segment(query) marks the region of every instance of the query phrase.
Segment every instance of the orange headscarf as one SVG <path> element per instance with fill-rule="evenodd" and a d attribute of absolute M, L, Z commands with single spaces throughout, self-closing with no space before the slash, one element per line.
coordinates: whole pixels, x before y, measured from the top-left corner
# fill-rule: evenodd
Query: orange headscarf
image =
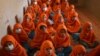
<path fill-rule="evenodd" d="M 79 45 L 74 46 L 70 55 L 71 56 L 78 56 L 80 54 L 85 55 L 86 51 L 85 47 L 83 45 L 77 44 Z"/>
<path fill-rule="evenodd" d="M 24 41 L 28 41 L 28 36 L 24 29 L 23 28 L 21 24 L 17 23 L 14 25 L 13 34 L 16 40 L 20 43 Z M 17 28 L 18 29 L 21 29 L 21 32 L 20 33 L 16 33 Z"/>
<path fill-rule="evenodd" d="M 59 9 L 61 9 L 60 0 L 56 0 L 52 8 L 53 12 L 55 12 Z"/>
<path fill-rule="evenodd" d="M 33 12 L 33 7 L 31 5 L 27 7 L 26 12 L 27 13 L 33 13 L 34 11 Z"/>
<path fill-rule="evenodd" d="M 27 56 L 25 49 L 15 40 L 13 36 L 9 35 L 7 35 L 3 37 L 1 41 L 1 44 L 3 48 L 1 49 L 0 56 Z M 14 48 L 11 52 L 7 52 L 4 48 L 4 47 L 7 42 L 11 42 L 14 46 Z"/>
<path fill-rule="evenodd" d="M 48 19 L 48 17 L 46 13 L 41 13 L 39 17 L 39 20 L 38 24 L 42 22 L 46 24 Z"/>
<path fill-rule="evenodd" d="M 33 7 L 32 11 L 33 10 L 35 14 L 39 14 L 41 11 L 41 9 L 39 5 L 38 4 L 38 0 L 36 5 L 35 3 L 34 5 L 35 0 L 32 5 L 32 9 Z"/>
<path fill-rule="evenodd" d="M 46 30 L 44 33 L 41 29 L 40 31 L 40 26 L 45 26 L 47 28 L 47 25 L 45 23 L 41 23 L 37 26 L 36 31 L 36 33 L 35 37 L 32 41 L 31 43 L 30 41 L 30 46 L 33 48 L 40 48 L 41 45 L 43 41 L 48 40 L 46 39 L 50 39 L 51 40 L 48 34 L 48 31 Z"/>
<path fill-rule="evenodd" d="M 64 24 L 64 20 L 62 15 L 60 15 L 62 14 L 58 12 L 54 15 L 53 20 L 54 18 L 54 28 L 57 28 L 59 24 Z"/>
<path fill-rule="evenodd" d="M 23 20 L 22 25 L 24 29 L 27 32 L 27 34 L 30 33 L 33 30 L 35 29 L 35 26 L 33 22 L 33 19 L 30 13 L 26 13 Z M 29 19 L 27 20 L 27 19 Z M 28 21 L 29 20 L 29 21 Z"/>
<path fill-rule="evenodd" d="M 87 42 L 88 44 L 89 42 L 89 44 L 94 42 L 95 40 L 96 42 L 95 38 L 96 40 L 95 35 L 93 29 L 92 29 L 89 31 L 86 30 L 90 27 L 92 27 L 92 26 L 91 22 L 86 22 L 83 27 L 82 32 L 80 34 L 80 39 Z"/>
<path fill-rule="evenodd" d="M 68 15 L 66 15 L 68 19 L 72 18 L 73 16 L 78 17 L 78 14 L 75 10 L 75 6 L 74 5 L 70 5 L 68 12 Z"/>
<path fill-rule="evenodd" d="M 81 26 L 81 24 L 78 17 L 78 14 L 75 10 L 75 9 L 74 5 L 70 5 L 70 9 L 69 9 L 67 17 L 66 15 L 67 19 L 66 26 L 67 27 L 69 32 L 71 33 L 75 33 L 79 31 Z M 74 21 L 73 19 L 74 17 Z"/>
<path fill-rule="evenodd" d="M 88 53 L 86 56 L 100 56 L 100 45 L 98 45 L 98 46 Z"/>
<path fill-rule="evenodd" d="M 48 17 L 50 15 L 51 9 L 52 8 L 48 7 L 46 3 L 43 3 L 41 7 L 42 12 L 40 13 L 45 13 Z M 45 7 L 46 9 L 46 11 L 42 11 L 44 10 Z"/>
<path fill-rule="evenodd" d="M 50 56 L 56 56 L 55 51 L 55 49 L 52 42 L 48 40 L 45 40 L 42 44 L 40 48 L 40 51 L 38 52 L 36 56 L 46 56 L 46 53 L 45 52 L 47 48 L 51 48 L 53 51 L 52 50 L 52 55 Z"/>
<path fill-rule="evenodd" d="M 52 40 L 53 40 L 56 34 L 56 31 L 53 27 L 49 27 L 48 29 L 48 33 Z M 54 37 L 51 37 L 52 34 Z"/>
<path fill-rule="evenodd" d="M 53 43 L 54 41 L 55 48 L 67 47 L 70 46 L 70 37 L 68 33 L 66 33 L 66 38 L 62 39 L 60 36 L 61 34 L 60 35 L 60 30 L 64 29 L 65 30 L 67 31 L 67 29 L 65 25 L 64 24 L 60 24 L 57 29 L 57 35 L 55 37 Z"/>
<path fill-rule="evenodd" d="M 61 4 L 61 9 L 63 13 L 68 12 L 69 6 L 69 5 L 68 1 L 63 1 Z"/>

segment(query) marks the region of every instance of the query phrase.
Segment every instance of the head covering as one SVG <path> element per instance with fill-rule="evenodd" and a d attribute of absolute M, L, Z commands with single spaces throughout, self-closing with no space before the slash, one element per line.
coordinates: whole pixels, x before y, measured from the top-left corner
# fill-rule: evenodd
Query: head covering
<path fill-rule="evenodd" d="M 46 49 L 51 48 L 52 50 L 52 55 L 50 56 L 56 56 L 55 51 L 55 49 L 52 42 L 48 40 L 45 40 L 42 44 L 40 48 L 40 50 L 36 56 L 46 56 L 46 52 L 45 54 Z"/>
<path fill-rule="evenodd" d="M 68 33 L 67 34 L 67 29 L 65 25 L 64 24 L 60 24 L 57 29 L 57 34 L 54 38 L 54 44 L 56 48 L 66 47 L 70 46 L 70 37 Z M 59 35 L 61 35 L 60 32 L 62 29 L 66 31 L 66 37 L 64 39 Z"/>
<path fill-rule="evenodd" d="M 13 36 L 9 35 L 7 35 L 3 37 L 1 41 L 1 44 L 3 48 L 2 49 L 0 53 L 0 56 L 27 56 L 25 49 L 15 40 Z M 4 47 L 7 42 L 11 42 L 14 46 L 14 48 L 11 52 L 7 52 L 4 48 Z"/>
<path fill-rule="evenodd" d="M 54 20 L 54 28 L 57 28 L 59 24 L 64 24 L 64 19 L 60 12 L 59 12 L 55 14 L 53 18 Z"/>
<path fill-rule="evenodd" d="M 52 40 L 53 40 L 56 34 L 56 30 L 52 27 L 49 27 L 48 29 L 48 33 Z M 53 37 L 50 36 L 53 35 Z"/>
<path fill-rule="evenodd" d="M 69 4 L 68 1 L 63 1 L 61 4 L 61 9 L 63 13 L 68 12 L 69 8 Z"/>
<path fill-rule="evenodd" d="M 69 32 L 72 33 L 76 33 L 80 30 L 81 24 L 79 20 L 77 12 L 71 11 L 69 11 L 68 14 L 67 23 L 66 21 L 66 26 Z"/>
<path fill-rule="evenodd" d="M 19 43 L 25 41 L 29 40 L 28 39 L 28 36 L 24 29 L 23 28 L 21 24 L 17 23 L 14 25 L 13 33 L 14 31 L 13 35 L 15 38 Z M 16 29 L 17 30 L 20 29 L 20 32 L 18 33 L 16 33 Z"/>
<path fill-rule="evenodd" d="M 31 32 L 31 31 L 35 29 L 35 26 L 33 22 L 33 19 L 30 13 L 26 13 L 23 20 L 22 25 L 24 29 L 27 33 L 27 34 Z M 27 19 L 28 19 L 28 20 L 27 21 Z"/>
<path fill-rule="evenodd" d="M 79 56 L 77 55 L 82 54 L 83 55 L 84 54 L 85 56 L 86 51 L 85 47 L 83 45 L 77 44 L 79 45 L 74 46 L 70 55 L 71 56 Z"/>
<path fill-rule="evenodd" d="M 38 1 L 41 5 L 41 1 L 38 0 L 37 3 L 38 4 L 33 4 L 32 7 L 33 9 L 32 10 L 37 14 L 39 14 L 41 11 L 41 9 L 38 3 Z M 34 1 L 34 3 L 35 3 L 35 2 Z"/>
<path fill-rule="evenodd" d="M 46 13 L 41 13 L 39 17 L 39 21 L 38 24 L 42 22 L 45 23 L 47 23 L 48 17 Z"/>
<path fill-rule="evenodd" d="M 48 40 L 46 39 L 50 39 L 48 36 L 47 25 L 45 23 L 40 23 L 37 27 L 36 29 L 36 33 L 35 37 L 30 44 L 31 47 L 34 48 L 40 48 L 41 45 L 43 41 Z M 46 27 L 45 32 L 40 29 L 41 25 L 42 26 Z"/>
<path fill-rule="evenodd" d="M 61 9 L 60 0 L 56 0 L 52 8 L 52 9 L 54 13 L 58 10 Z"/>
<path fill-rule="evenodd" d="M 80 34 L 80 39 L 87 42 L 88 43 L 92 43 L 96 40 L 95 35 L 93 29 L 90 29 L 88 32 L 88 29 L 89 27 L 92 28 L 92 26 L 91 22 L 86 22 L 83 26 L 82 30 Z"/>

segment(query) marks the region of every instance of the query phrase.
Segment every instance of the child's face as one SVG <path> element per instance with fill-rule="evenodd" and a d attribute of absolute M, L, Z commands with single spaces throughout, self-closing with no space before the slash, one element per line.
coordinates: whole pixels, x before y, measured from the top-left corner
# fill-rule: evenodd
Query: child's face
<path fill-rule="evenodd" d="M 65 38 L 66 36 L 66 30 L 62 29 L 61 28 L 60 33 L 62 38 Z"/>
<path fill-rule="evenodd" d="M 4 47 L 5 50 L 9 52 L 13 50 L 14 48 L 14 46 L 12 42 L 7 42 Z"/>
<path fill-rule="evenodd" d="M 52 48 L 46 48 L 45 52 L 47 56 L 51 56 L 53 51 Z"/>
<path fill-rule="evenodd" d="M 92 25 L 91 25 L 87 27 L 87 31 L 91 31 L 92 29 Z"/>
<path fill-rule="evenodd" d="M 40 25 L 40 30 L 43 30 L 41 31 L 46 32 L 47 28 L 46 27 L 42 25 L 41 27 Z"/>

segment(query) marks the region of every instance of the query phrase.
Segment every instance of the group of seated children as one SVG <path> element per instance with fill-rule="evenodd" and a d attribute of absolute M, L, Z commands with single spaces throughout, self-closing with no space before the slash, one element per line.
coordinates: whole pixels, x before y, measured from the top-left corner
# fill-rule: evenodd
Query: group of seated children
<path fill-rule="evenodd" d="M 79 16 L 76 10 L 74 5 L 69 3 L 67 0 L 32 0 L 32 1 L 24 12 L 23 20 L 22 23 L 16 22 L 16 23 L 13 27 L 13 28 L 10 33 L 9 33 L 3 37 L 2 36 L 1 44 L 2 48 L 0 50 L 0 56 L 100 56 L 99 50 L 100 52 L 100 46 L 98 42 L 96 40 L 96 36 L 95 36 L 91 22 L 88 21 L 86 22 L 82 25 L 80 21 Z M 87 49 L 92 49 L 91 51 L 87 52 Z M 71 43 L 76 43 L 76 44 L 74 45 Z M 71 41 L 74 40 L 76 41 Z M 79 42 L 77 43 L 76 42 Z"/>

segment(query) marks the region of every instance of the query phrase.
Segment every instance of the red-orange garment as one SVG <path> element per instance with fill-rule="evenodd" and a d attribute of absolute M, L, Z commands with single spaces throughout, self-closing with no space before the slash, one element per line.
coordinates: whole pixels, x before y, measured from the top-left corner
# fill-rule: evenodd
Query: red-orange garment
<path fill-rule="evenodd" d="M 67 16 L 66 15 L 64 16 L 68 19 L 65 20 L 67 20 L 66 25 L 67 28 L 70 33 L 75 33 L 79 31 L 81 26 L 81 24 L 78 17 L 78 14 L 75 10 L 74 5 L 71 5 L 69 10 Z"/>
<path fill-rule="evenodd" d="M 33 12 L 33 7 L 31 5 L 27 7 L 26 12 L 27 13 L 31 13 L 31 15 L 34 11 Z"/>
<path fill-rule="evenodd" d="M 88 43 L 88 44 L 92 44 L 95 40 L 96 41 L 95 35 L 93 29 L 92 30 L 92 25 L 91 22 L 86 22 L 84 25 L 80 34 L 80 39 Z M 91 28 L 90 30 L 87 29 Z"/>
<path fill-rule="evenodd" d="M 45 14 L 49 17 L 51 10 L 51 8 L 46 5 L 48 4 L 44 3 L 43 3 L 41 7 L 41 11 L 42 9 L 41 13 L 47 13 Z"/>
<path fill-rule="evenodd" d="M 37 25 L 41 23 L 41 22 L 46 24 L 48 19 L 48 15 L 47 17 L 46 13 L 42 12 L 39 17 L 39 21 L 38 21 Z"/>
<path fill-rule="evenodd" d="M 61 3 L 61 10 L 64 17 L 67 18 L 68 17 L 69 7 L 69 3 L 64 1 L 64 2 Z"/>
<path fill-rule="evenodd" d="M 57 29 L 57 33 L 55 37 L 54 38 L 53 43 L 54 41 L 55 48 L 59 48 L 66 47 L 70 46 L 70 37 L 68 33 L 66 31 L 66 37 L 64 38 L 62 38 L 60 31 L 63 29 L 67 31 L 67 29 L 65 25 L 64 24 L 60 24 Z"/>
<path fill-rule="evenodd" d="M 98 46 L 88 53 L 86 56 L 100 56 L 100 45 L 98 45 Z"/>
<path fill-rule="evenodd" d="M 0 51 L 0 56 L 27 56 L 27 54 L 24 48 L 15 40 L 13 36 L 9 35 L 7 35 L 3 37 L 1 41 L 2 49 Z M 8 43 L 6 42 L 10 42 L 14 45 L 14 49 L 10 52 L 6 51 L 4 48 L 4 46 Z"/>
<path fill-rule="evenodd" d="M 45 23 L 42 23 L 38 24 L 38 25 L 36 29 L 36 34 L 33 40 L 32 39 L 32 43 L 31 41 L 30 44 L 31 48 L 40 48 L 41 45 L 43 41 L 48 40 L 46 39 L 50 39 L 51 40 L 48 34 L 48 32 L 46 28 L 46 31 L 45 32 L 41 30 L 40 29 L 41 26 L 45 26 L 47 28 L 47 25 Z"/>
<path fill-rule="evenodd" d="M 68 1 L 63 1 L 61 4 L 61 10 L 63 13 L 68 12 L 69 6 L 69 5 Z"/>
<path fill-rule="evenodd" d="M 61 16 L 61 12 L 60 14 L 59 12 L 55 14 L 53 18 L 54 20 L 54 28 L 56 29 L 57 28 L 59 24 L 64 24 L 64 20 L 62 14 Z"/>
<path fill-rule="evenodd" d="M 73 16 L 78 17 L 78 14 L 75 10 L 75 6 L 74 5 L 70 5 L 68 12 L 68 14 L 64 16 L 68 17 L 66 18 L 69 19 L 73 17 Z"/>
<path fill-rule="evenodd" d="M 40 52 L 39 50 L 37 54 L 35 55 L 37 56 L 49 56 L 46 54 L 46 50 L 50 48 L 51 48 L 52 52 L 51 56 L 56 56 L 55 51 L 55 49 L 52 42 L 48 40 L 45 40 L 42 44 L 40 48 Z"/>
<path fill-rule="evenodd" d="M 24 29 L 23 28 L 21 24 L 17 23 L 14 25 L 13 34 L 13 35 L 18 42 L 20 43 L 26 41 L 28 41 L 28 36 Z M 20 31 L 22 32 L 16 33 L 16 30 L 19 30 L 17 29 L 22 29 Z"/>
<path fill-rule="evenodd" d="M 32 7 L 33 9 L 31 10 L 33 10 L 35 14 L 39 14 L 41 11 L 41 9 L 39 5 L 37 4 L 39 3 L 35 4 L 33 2 Z"/>
<path fill-rule="evenodd" d="M 33 19 L 34 20 L 35 20 L 36 14 L 34 10 L 33 9 L 32 5 L 31 5 L 27 7 L 25 14 L 29 13 L 32 17 Z"/>
<path fill-rule="evenodd" d="M 52 40 L 52 42 L 56 34 L 56 30 L 52 27 L 48 27 L 48 33 Z"/>
<path fill-rule="evenodd" d="M 59 9 L 61 9 L 60 0 L 56 0 L 53 6 L 52 5 L 52 9 L 54 13 Z"/>
<path fill-rule="evenodd" d="M 70 56 L 76 56 L 85 55 L 86 54 L 86 50 L 84 46 L 79 44 L 77 45 L 72 48 L 72 52 L 71 52 Z"/>
<path fill-rule="evenodd" d="M 27 34 L 28 34 L 33 30 L 35 30 L 35 26 L 33 22 L 33 19 L 30 13 L 26 13 L 28 14 L 25 14 L 22 24 L 23 27 Z"/>

